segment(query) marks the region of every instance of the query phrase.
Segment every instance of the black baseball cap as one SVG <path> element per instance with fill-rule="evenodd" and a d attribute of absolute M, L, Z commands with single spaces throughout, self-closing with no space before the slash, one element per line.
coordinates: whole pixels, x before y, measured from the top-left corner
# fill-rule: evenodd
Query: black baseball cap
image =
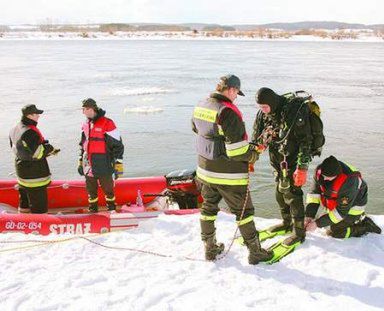
<path fill-rule="evenodd" d="M 21 111 L 22 111 L 23 116 L 25 116 L 33 114 L 42 114 L 44 111 L 37 108 L 36 105 L 32 104 L 31 104 L 23 107 Z"/>
<path fill-rule="evenodd" d="M 244 96 L 244 93 L 240 90 L 241 86 L 241 84 L 240 80 L 237 76 L 230 74 L 227 75 L 220 78 L 220 84 L 224 85 L 223 86 L 236 88 L 239 90 L 237 95 Z"/>

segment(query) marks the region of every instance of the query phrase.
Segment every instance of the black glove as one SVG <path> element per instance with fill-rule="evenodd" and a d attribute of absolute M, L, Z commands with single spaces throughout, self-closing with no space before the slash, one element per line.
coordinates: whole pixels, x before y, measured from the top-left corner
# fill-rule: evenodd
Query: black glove
<path fill-rule="evenodd" d="M 53 151 L 48 155 L 56 155 L 62 150 L 58 149 L 55 149 L 54 147 Z"/>
<path fill-rule="evenodd" d="M 77 170 L 80 176 L 84 176 L 83 164 L 82 160 L 79 160 L 78 162 L 78 166 Z"/>
<path fill-rule="evenodd" d="M 58 154 L 61 150 L 59 149 L 52 148 L 54 149 L 49 153 L 45 156 L 48 157 L 53 155 L 54 156 Z"/>
<path fill-rule="evenodd" d="M 43 145 L 44 147 L 44 156 L 46 157 L 48 156 L 53 152 L 54 148 L 53 146 L 48 143 L 47 143 Z"/>

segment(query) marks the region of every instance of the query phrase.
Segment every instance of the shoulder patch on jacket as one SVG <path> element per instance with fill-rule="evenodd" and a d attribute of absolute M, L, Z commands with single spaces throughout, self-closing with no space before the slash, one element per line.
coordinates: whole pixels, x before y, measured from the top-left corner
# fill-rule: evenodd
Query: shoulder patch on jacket
<path fill-rule="evenodd" d="M 348 205 L 349 203 L 349 198 L 347 197 L 342 197 L 341 200 L 341 204 L 344 205 Z"/>

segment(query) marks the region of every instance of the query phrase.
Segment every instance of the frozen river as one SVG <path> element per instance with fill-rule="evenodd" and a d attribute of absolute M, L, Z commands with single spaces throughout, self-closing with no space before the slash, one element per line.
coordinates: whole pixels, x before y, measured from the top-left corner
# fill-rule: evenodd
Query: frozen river
<path fill-rule="evenodd" d="M 0 178 L 13 178 L 8 174 L 13 171 L 13 158 L 8 141 L 8 130 L 20 119 L 20 109 L 23 105 L 32 103 L 45 110 L 40 122 L 40 129 L 53 145 L 63 150 L 59 156 L 50 160 L 54 179 L 69 179 L 78 178 L 76 168 L 81 123 L 83 119 L 80 107 L 82 98 L 92 97 L 107 111 L 107 115 L 114 119 L 122 134 L 126 148 L 125 159 L 126 177 L 165 174 L 171 170 L 195 167 L 194 136 L 190 129 L 190 119 L 194 105 L 213 90 L 220 76 L 232 72 L 241 78 L 246 97 L 239 99 L 238 104 L 244 115 L 249 131 L 257 110 L 254 100 L 254 94 L 259 87 L 267 86 L 280 93 L 303 89 L 312 93 L 322 108 L 327 141 L 322 157 L 332 154 L 360 168 L 369 186 L 369 212 L 384 214 L 384 52 L 384 43 L 328 42 L 220 41 L 140 41 L 129 40 L 125 41 L 0 41 L 0 107 L 1 111 L 0 150 Z M 265 154 L 256 166 L 251 186 L 253 198 L 258 216 L 278 217 L 278 209 L 274 199 L 274 183 L 267 157 Z M 311 167 L 311 173 L 319 160 L 315 159 Z"/>

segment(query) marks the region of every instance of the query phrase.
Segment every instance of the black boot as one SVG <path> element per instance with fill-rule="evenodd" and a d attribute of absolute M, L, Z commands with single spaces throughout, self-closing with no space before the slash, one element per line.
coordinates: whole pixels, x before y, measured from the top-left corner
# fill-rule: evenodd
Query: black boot
<path fill-rule="evenodd" d="M 203 243 L 204 241 L 205 253 L 205 259 L 210 261 L 214 261 L 220 253 L 221 254 L 224 250 L 224 244 L 222 243 L 217 243 L 216 238 L 214 221 L 200 220 L 201 232 L 201 236 Z"/>
<path fill-rule="evenodd" d="M 98 206 L 97 202 L 93 203 L 90 203 L 89 206 L 89 212 L 92 213 L 97 213 L 98 211 Z"/>
<path fill-rule="evenodd" d="M 31 209 L 30 208 L 26 208 L 18 207 L 18 213 L 26 214 L 30 214 L 31 213 Z"/>
<path fill-rule="evenodd" d="M 362 223 L 366 229 L 367 234 L 368 233 L 372 233 L 381 234 L 382 231 L 381 228 L 376 225 L 372 219 L 366 216 L 363 220 Z"/>
<path fill-rule="evenodd" d="M 116 210 L 115 196 L 110 194 L 109 194 L 105 196 L 106 203 L 108 211 L 112 211 Z"/>
<path fill-rule="evenodd" d="M 89 205 L 89 209 L 88 209 L 90 213 L 97 213 L 98 211 L 98 197 L 94 198 L 89 197 L 88 200 Z"/>
<path fill-rule="evenodd" d="M 293 225 L 293 233 L 283 241 L 283 244 L 290 246 L 298 242 L 304 242 L 305 238 L 305 235 L 304 220 L 302 219 L 299 220 L 295 219 Z"/>
<path fill-rule="evenodd" d="M 350 236 L 353 237 L 360 237 L 368 233 L 372 233 L 381 234 L 381 228 L 377 226 L 371 218 L 367 217 L 365 217 L 362 221 L 350 227 Z"/>
<path fill-rule="evenodd" d="M 245 224 L 239 226 L 239 229 L 244 240 L 244 243 L 247 247 L 249 251 L 248 261 L 250 265 L 255 265 L 262 261 L 268 261 L 273 257 L 273 253 L 261 248 L 258 231 L 257 231 L 255 226 L 254 221 L 252 221 Z"/>
<path fill-rule="evenodd" d="M 112 211 L 116 210 L 116 207 L 115 200 L 112 201 L 110 200 L 105 201 L 107 202 L 107 207 L 108 211 Z"/>
<path fill-rule="evenodd" d="M 209 235 L 204 235 L 203 240 L 205 248 L 205 259 L 209 261 L 213 261 L 216 260 L 217 256 L 223 252 L 224 250 L 224 245 L 223 243 L 219 243 L 216 241 L 216 237 L 215 232 L 213 234 Z"/>
<path fill-rule="evenodd" d="M 247 247 L 249 251 L 248 262 L 249 264 L 254 265 L 259 264 L 257 263 L 267 261 L 273 258 L 273 251 L 268 251 L 262 248 L 261 247 L 258 235 L 254 238 L 250 240 L 244 240 L 244 242 Z"/>
<path fill-rule="evenodd" d="M 367 228 L 362 222 L 355 224 L 350 227 L 350 232 L 349 237 L 360 237 L 367 234 L 368 233 Z M 336 235 L 332 233 L 332 236 L 339 238 L 345 238 L 346 236 L 347 235 L 341 236 L 334 236 Z"/>

